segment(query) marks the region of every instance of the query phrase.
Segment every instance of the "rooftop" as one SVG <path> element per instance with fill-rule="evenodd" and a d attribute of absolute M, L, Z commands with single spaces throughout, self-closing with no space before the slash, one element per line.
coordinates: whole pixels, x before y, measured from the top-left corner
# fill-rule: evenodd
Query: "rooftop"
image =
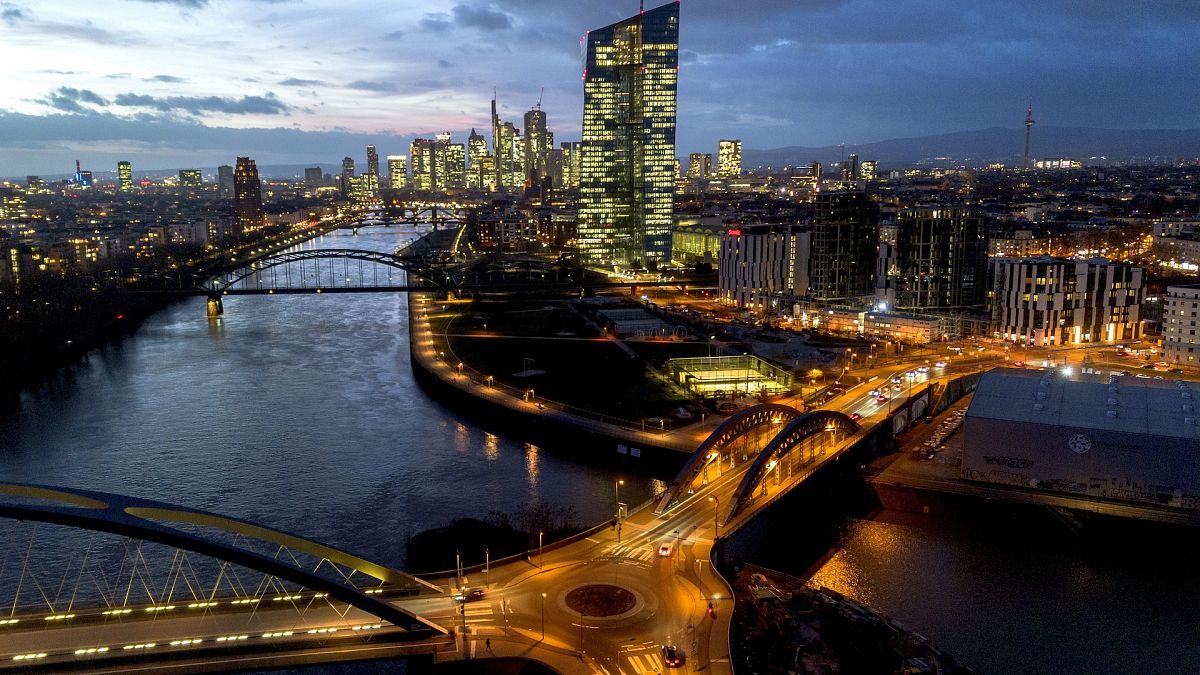
<path fill-rule="evenodd" d="M 998 368 L 986 373 L 981 377 L 967 414 L 969 418 L 984 418 L 1200 440 L 1197 409 L 1200 386 L 1177 380 L 1161 380 L 1116 376 L 1106 381 L 1072 380 L 1056 371 Z"/>

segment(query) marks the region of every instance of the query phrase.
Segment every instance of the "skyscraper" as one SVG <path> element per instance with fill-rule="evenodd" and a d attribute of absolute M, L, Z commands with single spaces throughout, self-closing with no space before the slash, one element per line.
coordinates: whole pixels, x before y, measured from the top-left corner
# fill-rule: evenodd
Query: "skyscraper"
<path fill-rule="evenodd" d="M 736 178 L 740 176 L 741 166 L 742 144 L 741 140 L 723 140 L 719 141 L 718 149 L 717 172 L 718 178 L 723 179 Z"/>
<path fill-rule="evenodd" d="M 874 291 L 874 273 L 877 256 L 879 221 L 879 207 L 868 195 L 860 191 L 830 191 L 817 194 L 811 252 L 811 295 L 817 299 L 850 301 L 872 295 Z"/>
<path fill-rule="evenodd" d="M 578 241 L 585 260 L 602 264 L 642 262 L 648 265 L 669 261 L 673 201 L 679 18 L 679 2 L 672 2 L 587 34 Z"/>
<path fill-rule="evenodd" d="M 711 173 L 712 156 L 706 153 L 691 153 L 689 160 L 689 165 L 687 173 L 687 177 L 692 178 L 707 178 Z"/>
<path fill-rule="evenodd" d="M 118 189 L 123 192 L 132 191 L 133 186 L 131 162 L 127 161 L 120 161 L 118 164 Z"/>
<path fill-rule="evenodd" d="M 437 141 L 431 139 L 417 138 L 411 143 L 412 173 L 412 185 L 415 190 L 422 191 L 432 191 L 438 189 L 438 177 L 436 171 Z"/>
<path fill-rule="evenodd" d="M 520 133 L 511 122 L 504 122 L 498 116 L 496 100 L 492 99 L 493 149 L 495 168 L 495 181 L 497 190 L 514 189 L 523 186 L 525 174 L 522 164 L 519 160 L 518 154 L 524 154 L 520 142 Z"/>
<path fill-rule="evenodd" d="M 551 146 L 548 135 L 546 114 L 539 107 L 524 113 L 524 133 L 525 181 L 527 185 L 535 185 L 540 183 L 547 173 L 546 163 L 548 150 Z"/>
<path fill-rule="evenodd" d="M 256 166 L 254 160 L 247 157 L 238 157 L 234 174 L 234 193 L 235 235 L 240 236 L 260 229 L 263 225 L 263 210 L 261 194 L 261 185 Z"/>
<path fill-rule="evenodd" d="M 402 155 L 392 155 L 387 157 L 387 161 L 390 185 L 391 189 L 396 190 L 406 189 L 408 186 L 408 176 L 407 157 Z"/>
<path fill-rule="evenodd" d="M 990 218 L 982 211 L 971 207 L 936 205 L 901 210 L 897 216 L 896 259 L 891 281 L 895 287 L 896 308 L 920 311 L 942 309 L 983 308 L 987 301 L 988 246 L 987 241 Z"/>
<path fill-rule="evenodd" d="M 380 172 L 379 156 L 375 146 L 368 144 L 366 148 L 367 164 L 368 168 L 367 172 L 379 178 Z"/>
<path fill-rule="evenodd" d="M 352 157 L 344 157 L 342 164 L 342 170 L 339 181 L 341 196 L 344 198 L 348 197 L 351 185 L 351 179 L 353 178 L 355 170 L 355 165 Z"/>
<path fill-rule="evenodd" d="M 468 166 L 465 186 L 469 189 L 481 189 L 490 182 L 488 177 L 483 174 L 484 160 L 488 155 L 487 140 L 472 127 L 467 144 L 467 152 Z"/>
<path fill-rule="evenodd" d="M 218 175 L 219 195 L 222 198 L 230 198 L 234 196 L 235 184 L 235 174 L 234 167 L 227 165 L 222 165 L 218 167 L 217 177 Z"/>
<path fill-rule="evenodd" d="M 320 167 L 309 167 L 304 169 L 304 182 L 307 187 L 319 187 L 323 182 L 323 173 Z"/>

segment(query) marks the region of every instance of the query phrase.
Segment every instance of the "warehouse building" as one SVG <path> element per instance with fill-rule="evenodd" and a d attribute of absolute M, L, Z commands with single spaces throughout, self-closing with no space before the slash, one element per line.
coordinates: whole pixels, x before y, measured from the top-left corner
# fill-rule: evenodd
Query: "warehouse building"
<path fill-rule="evenodd" d="M 1196 407 L 1200 386 L 1179 381 L 1113 377 L 1108 381 L 1075 381 L 1053 371 L 997 369 L 982 375 L 963 424 L 964 444 L 961 473 L 963 479 L 1086 496 L 1159 504 L 1191 509 L 1200 509 L 1200 435 Z"/>

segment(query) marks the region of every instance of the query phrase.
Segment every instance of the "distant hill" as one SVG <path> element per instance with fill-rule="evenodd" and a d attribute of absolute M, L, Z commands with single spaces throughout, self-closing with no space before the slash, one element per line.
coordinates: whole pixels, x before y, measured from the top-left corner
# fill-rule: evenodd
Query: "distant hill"
<path fill-rule="evenodd" d="M 1200 156 L 1200 129 L 1175 130 L 1163 129 L 1133 130 L 1034 126 L 1031 146 L 1031 159 L 1065 157 L 1083 160 L 1094 158 L 1099 163 Z M 877 160 L 883 168 L 935 165 L 946 166 L 960 164 L 974 166 L 997 162 L 1015 165 L 1021 162 L 1024 142 L 1024 129 L 1000 127 L 911 138 L 895 139 L 865 144 L 845 146 L 845 154 L 857 153 L 862 160 Z M 810 163 L 815 160 L 826 164 L 839 161 L 843 156 L 840 146 L 820 147 L 793 146 L 766 150 L 749 149 L 743 150 L 743 166 L 748 169 L 760 166 L 777 167 Z"/>

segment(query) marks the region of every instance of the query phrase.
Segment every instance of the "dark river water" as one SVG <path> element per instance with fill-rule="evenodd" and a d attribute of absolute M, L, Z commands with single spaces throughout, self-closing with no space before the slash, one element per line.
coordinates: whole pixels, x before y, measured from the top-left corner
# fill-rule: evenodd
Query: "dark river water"
<path fill-rule="evenodd" d="M 183 301 L 150 318 L 133 337 L 93 353 L 86 362 L 0 411 L 0 480 L 79 487 L 149 497 L 256 521 L 404 568 L 407 537 L 462 516 L 482 517 L 538 500 L 573 508 L 577 525 L 590 525 L 612 515 L 614 479 L 623 477 L 622 500 L 634 505 L 649 497 L 656 479 L 597 462 L 579 461 L 573 447 L 538 447 L 490 433 L 428 397 L 413 380 L 409 359 L 406 297 L 402 293 L 227 297 L 223 321 L 209 323 L 202 299 Z M 1195 536 L 1172 529 L 1121 529 L 1082 541 L 1048 517 L 986 509 L 935 518 L 884 512 L 869 519 L 842 522 L 841 547 L 817 570 L 814 580 L 882 610 L 985 673 L 1200 673 L 1200 577 Z M 750 556 L 797 574 L 813 563 L 812 551 L 794 551 L 788 534 L 807 519 L 804 508 L 784 505 L 750 530 L 761 532 Z M 392 249 L 408 236 L 395 229 L 374 229 L 357 236 L 345 231 L 308 243 L 308 247 Z"/>

